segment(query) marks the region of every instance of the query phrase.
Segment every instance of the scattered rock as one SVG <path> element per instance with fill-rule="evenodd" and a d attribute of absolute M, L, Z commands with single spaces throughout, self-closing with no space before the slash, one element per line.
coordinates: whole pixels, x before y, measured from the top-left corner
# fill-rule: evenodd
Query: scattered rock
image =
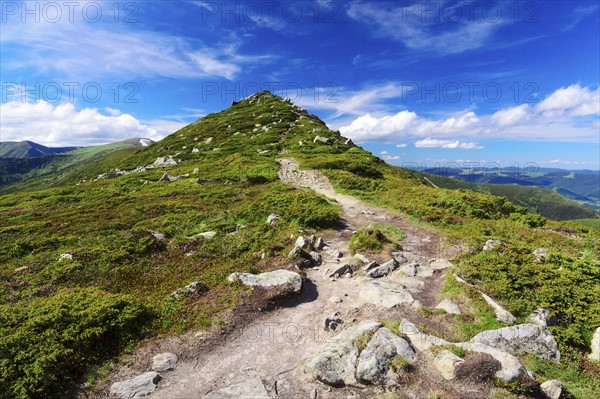
<path fill-rule="evenodd" d="M 317 353 L 305 362 L 304 368 L 304 372 L 309 375 L 312 379 L 334 387 L 356 384 L 355 372 L 355 368 L 358 358 L 358 350 L 355 344 L 356 340 L 366 333 L 372 333 L 382 326 L 380 323 L 373 321 L 367 321 L 357 325 L 353 326 L 347 329 L 332 339 Z"/>
<path fill-rule="evenodd" d="M 342 319 L 336 316 L 332 316 L 334 317 L 326 317 L 324 321 L 324 329 L 327 331 L 335 331 L 339 325 L 340 326 L 343 322 Z"/>
<path fill-rule="evenodd" d="M 530 353 L 549 361 L 559 362 L 560 358 L 560 352 L 556 340 L 546 327 L 542 327 L 531 323 L 527 323 L 495 330 L 490 330 L 482 332 L 473 337 L 470 342 L 475 343 L 481 343 L 511 353 Z"/>
<path fill-rule="evenodd" d="M 483 299 L 493 308 L 496 318 L 500 321 L 508 325 L 514 324 L 517 318 L 509 312 L 496 302 L 490 297 L 482 292 L 481 293 Z"/>
<path fill-rule="evenodd" d="M 217 232 L 213 231 L 209 231 L 201 233 L 186 238 L 191 239 L 197 239 L 202 237 L 206 239 L 210 239 L 216 236 L 217 234 Z"/>
<path fill-rule="evenodd" d="M 280 218 L 278 215 L 274 214 L 270 214 L 267 219 L 267 222 L 265 223 L 272 225 L 276 225 L 280 219 Z"/>
<path fill-rule="evenodd" d="M 371 269 L 367 271 L 366 276 L 373 278 L 378 278 L 386 276 L 397 269 L 400 264 L 393 258 L 387 262 L 380 266 Z"/>
<path fill-rule="evenodd" d="M 209 288 L 204 284 L 200 282 L 196 281 L 189 284 L 184 287 L 180 288 L 175 291 L 170 295 L 170 299 L 176 301 L 191 295 L 198 294 L 202 294 L 208 292 Z"/>
<path fill-rule="evenodd" d="M 538 263 L 541 263 L 547 260 L 549 256 L 547 248 L 543 247 L 537 249 L 532 253 L 535 257 L 535 261 Z"/>
<path fill-rule="evenodd" d="M 434 359 L 434 365 L 441 374 L 443 378 L 447 380 L 451 380 L 455 378 L 456 374 L 456 370 L 459 365 L 463 362 L 463 359 L 459 357 L 452 352 L 448 350 L 441 350 Z"/>
<path fill-rule="evenodd" d="M 406 276 L 398 273 L 391 276 L 395 282 L 400 284 L 405 287 L 408 291 L 412 293 L 416 293 L 420 292 L 424 289 L 425 285 L 424 281 L 418 278 Z"/>
<path fill-rule="evenodd" d="M 314 246 L 316 250 L 322 250 L 325 245 L 324 240 L 320 237 L 318 237 L 315 241 L 315 242 Z"/>
<path fill-rule="evenodd" d="M 501 363 L 501 369 L 496 372 L 495 376 L 507 382 L 511 382 L 527 375 L 527 372 L 525 368 L 516 357 L 502 350 L 479 343 L 459 343 L 455 345 L 467 350 L 471 350 L 470 351 L 488 354 Z"/>
<path fill-rule="evenodd" d="M 457 315 L 461 314 L 460 307 L 459 309 L 458 305 L 453 302 L 449 299 L 444 299 L 441 303 L 436 306 L 435 309 L 441 309 L 445 311 L 447 313 Z"/>
<path fill-rule="evenodd" d="M 228 277 L 228 281 L 232 282 L 240 282 L 244 285 L 249 286 L 258 286 L 267 289 L 272 289 L 282 287 L 289 285 L 292 287 L 291 291 L 296 293 L 300 292 L 302 285 L 302 277 L 297 273 L 286 270 L 277 270 L 275 271 L 269 272 L 253 275 L 255 274 L 243 273 L 233 273 Z"/>
<path fill-rule="evenodd" d="M 588 357 L 592 360 L 594 360 L 598 362 L 600 362 L 600 327 L 598 327 L 595 331 L 593 338 L 591 342 L 591 352 Z"/>
<path fill-rule="evenodd" d="M 163 372 L 172 370 L 176 367 L 178 359 L 175 354 L 166 352 L 166 353 L 157 354 L 153 358 L 153 364 L 151 370 L 159 372 Z"/>
<path fill-rule="evenodd" d="M 373 336 L 359 357 L 356 369 L 357 378 L 364 383 L 378 385 L 389 385 L 393 383 L 394 378 L 389 366 L 390 361 L 396 356 L 400 356 L 410 362 L 414 361 L 416 357 L 416 353 L 409 343 L 396 335 L 386 327 L 381 327 Z"/>
<path fill-rule="evenodd" d="M 414 302 L 414 298 L 412 296 L 403 286 L 393 282 L 378 280 L 364 280 L 359 291 L 359 299 L 364 303 L 368 303 L 387 308 L 392 308 L 404 304 L 410 305 Z"/>
<path fill-rule="evenodd" d="M 549 313 L 546 309 L 542 308 L 538 308 L 537 310 L 532 313 L 529 317 L 529 320 L 534 324 L 541 327 L 545 327 L 548 325 Z"/>
<path fill-rule="evenodd" d="M 110 395 L 122 398 L 136 398 L 148 396 L 156 389 L 158 383 L 161 379 L 160 373 L 152 372 L 147 372 L 132 379 L 115 383 L 110 386 Z"/>
<path fill-rule="evenodd" d="M 295 246 L 303 249 L 307 247 L 308 247 L 308 240 L 306 240 L 303 236 L 299 236 L 296 241 L 295 244 Z"/>
<path fill-rule="evenodd" d="M 487 251 L 495 248 L 502 245 L 504 245 L 506 244 L 499 240 L 488 240 L 485 244 L 482 249 L 482 251 Z"/>
<path fill-rule="evenodd" d="M 433 269 L 434 270 L 440 270 L 449 268 L 453 266 L 453 264 L 446 259 L 433 259 L 429 261 L 429 267 Z"/>
<path fill-rule="evenodd" d="M 149 230 L 148 230 L 156 240 L 161 241 L 165 239 L 165 238 L 164 234 L 155 231 Z"/>
<path fill-rule="evenodd" d="M 308 254 L 311 262 L 315 265 L 317 265 L 317 266 L 322 264 L 322 257 L 319 253 L 314 251 L 310 251 Z"/>
<path fill-rule="evenodd" d="M 270 399 L 271 397 L 268 393 L 262 381 L 258 378 L 246 380 L 239 383 L 219 390 L 211 393 L 203 397 L 203 399 L 246 399 L 250 398 L 255 399 Z"/>
<path fill-rule="evenodd" d="M 558 380 L 548 380 L 540 385 L 540 388 L 545 396 L 549 399 L 560 399 L 563 395 L 563 389 L 564 391 L 563 384 Z"/>
<path fill-rule="evenodd" d="M 332 278 L 338 278 L 348 273 L 352 274 L 354 272 L 353 271 L 350 265 L 346 264 L 344 265 L 333 272 L 329 277 Z"/>
<path fill-rule="evenodd" d="M 363 266 L 363 270 L 366 271 L 368 271 L 372 269 L 376 268 L 380 266 L 378 262 L 372 261 Z"/>
<path fill-rule="evenodd" d="M 189 177 L 189 174 L 182 175 L 178 176 L 173 176 L 168 173 L 164 173 L 162 177 L 157 181 L 160 182 L 174 182 L 179 180 L 184 179 Z"/>
<path fill-rule="evenodd" d="M 412 345 L 416 348 L 421 351 L 428 351 L 431 347 L 436 346 L 449 345 L 451 343 L 440 338 L 420 332 L 418 328 L 414 324 L 407 320 L 403 319 L 401 322 L 399 327 L 400 333 L 405 334 L 409 339 Z"/>
<path fill-rule="evenodd" d="M 64 260 L 71 260 L 73 259 L 73 255 L 68 253 L 64 253 L 60 255 L 58 261 L 61 262 Z"/>
<path fill-rule="evenodd" d="M 317 135 L 312 142 L 317 143 L 327 144 L 331 142 L 331 139 L 326 137 L 324 137 Z"/>

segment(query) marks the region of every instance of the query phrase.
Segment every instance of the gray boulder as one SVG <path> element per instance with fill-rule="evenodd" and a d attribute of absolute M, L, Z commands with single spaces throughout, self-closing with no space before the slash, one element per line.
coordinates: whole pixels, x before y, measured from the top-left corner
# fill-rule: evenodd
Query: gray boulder
<path fill-rule="evenodd" d="M 378 280 L 367 280 L 362 282 L 359 294 L 359 298 L 362 302 L 386 308 L 392 308 L 404 304 L 410 305 L 414 302 L 414 298 L 412 296 L 403 286 L 393 282 Z"/>
<path fill-rule="evenodd" d="M 329 277 L 332 278 L 338 278 L 343 276 L 348 273 L 353 274 L 353 271 L 351 266 L 347 264 L 346 264 L 341 267 L 335 270 Z"/>
<path fill-rule="evenodd" d="M 376 261 L 371 261 L 363 266 L 363 270 L 367 272 L 367 271 L 371 270 L 380 266 Z"/>
<path fill-rule="evenodd" d="M 324 241 L 321 237 L 317 237 L 319 238 L 316 238 L 314 246 L 316 250 L 322 250 L 325 245 Z"/>
<path fill-rule="evenodd" d="M 556 340 L 547 328 L 532 323 L 528 323 L 494 330 L 490 330 L 482 332 L 473 337 L 470 342 L 475 343 L 479 343 L 499 349 L 511 353 L 525 353 L 532 354 L 549 361 L 559 362 L 560 358 L 560 352 Z"/>
<path fill-rule="evenodd" d="M 444 299 L 441 303 L 436 306 L 435 309 L 439 309 L 443 310 L 447 313 L 457 315 L 461 314 L 460 307 L 459 309 L 458 305 L 453 302 L 449 299 Z"/>
<path fill-rule="evenodd" d="M 73 255 L 68 253 L 64 253 L 60 255 L 58 261 L 61 262 L 65 260 L 71 260 L 73 259 Z"/>
<path fill-rule="evenodd" d="M 488 240 L 484 245 L 482 249 L 482 251 L 487 251 L 493 249 L 502 245 L 504 245 L 504 243 L 502 241 L 498 240 Z"/>
<path fill-rule="evenodd" d="M 196 281 L 189 284 L 184 287 L 180 288 L 175 291 L 170 295 L 170 299 L 176 301 L 181 299 L 185 297 L 197 294 L 201 294 L 206 292 L 210 289 L 206 285 L 200 282 Z"/>
<path fill-rule="evenodd" d="M 543 247 L 541 247 L 532 252 L 534 253 L 533 254 L 537 263 L 541 263 L 547 260 L 549 256 L 547 248 Z"/>
<path fill-rule="evenodd" d="M 434 365 L 440 373 L 445 380 L 451 380 L 455 378 L 456 374 L 456 368 L 465 361 L 459 357 L 452 352 L 448 350 L 441 350 L 434 359 Z"/>
<path fill-rule="evenodd" d="M 277 224 L 280 219 L 280 218 L 278 215 L 274 214 L 270 214 L 267 219 L 266 223 L 272 225 L 273 225 Z"/>
<path fill-rule="evenodd" d="M 381 327 L 373 336 L 359 357 L 356 369 L 356 375 L 359 381 L 367 384 L 380 385 L 389 385 L 393 383 L 393 376 L 389 366 L 390 361 L 396 356 L 400 356 L 412 363 L 416 359 L 416 354 L 410 344 L 387 328 Z"/>
<path fill-rule="evenodd" d="M 482 292 L 481 293 L 483 299 L 493 308 L 496 318 L 500 321 L 508 325 L 514 324 L 517 318 L 509 312 L 496 302 L 490 297 Z"/>
<path fill-rule="evenodd" d="M 407 320 L 403 319 L 400 324 L 399 329 L 401 333 L 407 336 L 413 346 L 417 349 L 421 351 L 429 351 L 430 348 L 434 346 L 440 346 L 447 345 L 451 344 L 451 343 L 440 338 L 430 335 L 423 333 L 411 322 Z"/>
<path fill-rule="evenodd" d="M 355 343 L 362 335 L 374 332 L 382 326 L 380 323 L 373 321 L 366 321 L 358 325 L 353 326 L 349 328 L 330 340 L 321 350 L 305 362 L 304 368 L 304 372 L 314 380 L 319 381 L 330 386 L 339 387 L 356 384 L 355 371 L 359 353 Z"/>
<path fill-rule="evenodd" d="M 178 359 L 175 354 L 166 352 L 167 353 L 161 353 L 154 356 L 151 370 L 159 372 L 169 371 L 175 369 Z"/>
<path fill-rule="evenodd" d="M 397 269 L 399 267 L 399 263 L 395 259 L 391 259 L 391 260 L 387 262 L 380 266 L 371 269 L 367 271 L 366 276 L 373 278 L 378 278 L 386 276 Z"/>
<path fill-rule="evenodd" d="M 323 137 L 318 135 L 314 138 L 313 142 L 316 143 L 327 144 L 331 142 L 331 139 L 326 137 Z"/>
<path fill-rule="evenodd" d="M 453 266 L 453 264 L 446 259 L 431 259 L 428 266 L 434 270 L 441 270 L 449 268 Z"/>
<path fill-rule="evenodd" d="M 110 390 L 110 395 L 119 397 L 120 398 L 138 398 L 147 396 L 154 392 L 161 378 L 160 374 L 153 372 L 147 372 L 134 378 L 125 381 L 117 382 L 111 385 Z"/>
<path fill-rule="evenodd" d="M 268 393 L 262 381 L 258 378 L 241 381 L 240 383 L 221 389 L 204 396 L 203 399 L 270 399 L 271 397 Z"/>
<path fill-rule="evenodd" d="M 549 399 L 560 399 L 563 395 L 564 388 L 562 383 L 558 380 L 548 380 L 540 385 L 540 388 L 545 396 Z"/>
<path fill-rule="evenodd" d="M 496 372 L 496 377 L 505 381 L 511 382 L 528 375 L 525 368 L 516 357 L 502 350 L 480 343 L 458 343 L 457 346 L 470 351 L 489 354 L 500 363 L 501 369 Z"/>
<path fill-rule="evenodd" d="M 303 236 L 299 236 L 296 240 L 295 245 L 296 247 L 303 248 L 303 249 L 307 247 L 308 247 L 308 240 L 306 240 Z"/>
<path fill-rule="evenodd" d="M 269 290 L 289 286 L 290 284 L 292 292 L 296 293 L 300 292 L 302 285 L 302 277 L 297 273 L 286 270 L 278 270 L 259 274 L 239 273 L 233 273 L 228 277 L 228 281 L 233 283 L 235 282 L 239 282 L 246 286 L 259 287 Z"/>

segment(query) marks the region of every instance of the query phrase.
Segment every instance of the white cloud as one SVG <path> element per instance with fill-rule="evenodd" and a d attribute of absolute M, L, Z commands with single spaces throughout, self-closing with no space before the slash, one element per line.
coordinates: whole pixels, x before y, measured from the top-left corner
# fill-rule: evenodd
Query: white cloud
<path fill-rule="evenodd" d="M 523 104 L 518 106 L 510 108 L 500 110 L 493 114 L 491 118 L 493 123 L 497 124 L 499 126 L 509 126 L 517 124 L 527 119 L 529 115 L 529 104 Z"/>
<path fill-rule="evenodd" d="M 129 114 L 124 114 L 115 109 L 105 110 L 106 114 L 95 108 L 85 108 L 77 111 L 72 103 L 67 103 L 60 105 L 54 105 L 44 101 L 33 103 L 25 103 L 18 100 L 0 104 L 0 136 L 3 141 L 17 141 L 30 140 L 44 145 L 55 146 L 86 146 L 118 141 L 134 137 L 141 137 L 158 140 L 184 126 L 185 123 L 161 120 L 152 121 L 144 123 Z"/>
<path fill-rule="evenodd" d="M 348 9 L 347 13 L 349 17 L 374 27 L 380 35 L 390 37 L 400 41 L 409 48 L 417 50 L 431 50 L 443 54 L 454 54 L 481 47 L 488 43 L 495 31 L 504 23 L 500 20 L 475 20 L 471 18 L 460 18 L 457 23 L 444 24 L 452 28 L 440 31 L 440 24 L 435 22 L 433 17 L 429 16 L 423 20 L 424 10 L 415 10 L 415 8 L 424 7 L 426 3 L 404 3 L 398 7 L 385 7 L 390 3 L 374 4 L 354 2 Z M 431 9 L 439 8 L 440 2 L 427 6 Z"/>
<path fill-rule="evenodd" d="M 224 35 L 220 39 L 207 44 L 197 39 L 172 35 L 167 33 L 141 29 L 142 24 L 86 23 L 77 19 L 70 23 L 66 17 L 55 23 L 21 23 L 19 18 L 10 18 L 7 23 L 2 23 L 2 34 L 0 41 L 3 46 L 10 45 L 12 51 L 4 56 L 3 67 L 17 70 L 29 67 L 35 68 L 39 73 L 48 73 L 59 74 L 61 78 L 86 81 L 108 77 L 117 78 L 155 77 L 186 78 L 219 77 L 231 80 L 241 72 L 243 66 L 254 64 L 270 59 L 267 55 L 255 56 L 238 54 L 242 41 L 235 35 Z"/>
<path fill-rule="evenodd" d="M 593 4 L 589 6 L 579 6 L 574 9 L 569 16 L 571 20 L 568 25 L 562 28 L 561 31 L 565 32 L 570 30 L 577 26 L 579 22 L 589 15 L 595 14 L 599 7 L 597 4 Z"/>
<path fill-rule="evenodd" d="M 386 155 L 381 157 L 384 159 L 387 160 L 399 160 L 400 158 L 400 156 L 396 156 Z"/>
<path fill-rule="evenodd" d="M 389 153 L 386 151 L 381 151 L 380 154 L 382 155 L 386 155 Z"/>
<path fill-rule="evenodd" d="M 420 148 L 432 148 L 455 149 L 479 149 L 483 148 L 475 142 L 461 142 L 458 140 L 453 141 L 449 140 L 441 140 L 426 138 L 428 139 L 419 140 L 415 142 L 415 147 Z"/>
<path fill-rule="evenodd" d="M 390 115 L 382 115 L 374 116 L 368 112 L 338 128 L 342 134 L 356 141 L 381 141 L 385 142 L 405 140 L 413 138 L 447 140 L 451 146 L 458 140 L 455 148 L 464 148 L 475 149 L 479 146 L 469 141 L 475 138 L 479 141 L 483 139 L 507 139 L 527 141 L 582 142 L 598 142 L 599 121 L 580 117 L 600 114 L 600 88 L 593 90 L 576 84 L 555 91 L 535 107 L 526 104 L 502 109 L 492 114 L 477 115 L 472 111 L 464 111 L 438 119 L 421 117 L 412 111 L 406 110 Z"/>
<path fill-rule="evenodd" d="M 403 143 L 401 144 L 397 144 L 396 147 L 399 148 L 403 148 L 407 147 L 407 144 Z"/>
<path fill-rule="evenodd" d="M 551 117 L 565 114 L 573 116 L 600 115 L 600 87 L 593 91 L 586 87 L 582 87 L 578 84 L 574 84 L 557 90 L 549 96 L 536 107 L 538 111 L 543 112 L 545 116 Z"/>

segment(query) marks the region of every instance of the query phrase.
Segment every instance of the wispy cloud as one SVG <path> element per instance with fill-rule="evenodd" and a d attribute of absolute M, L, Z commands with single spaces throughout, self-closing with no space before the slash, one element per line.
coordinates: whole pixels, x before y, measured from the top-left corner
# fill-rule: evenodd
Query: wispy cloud
<path fill-rule="evenodd" d="M 566 32 L 571 30 L 577 26 L 582 20 L 588 16 L 596 13 L 599 8 L 598 4 L 594 4 L 587 6 L 579 6 L 574 9 L 567 18 L 570 20 L 568 24 L 561 29 L 562 32 Z"/>
<path fill-rule="evenodd" d="M 67 79 L 100 79 L 107 76 L 132 78 L 141 77 L 197 78 L 210 76 L 223 78 L 231 80 L 239 74 L 244 66 L 267 61 L 271 58 L 265 54 L 260 55 L 242 54 L 239 49 L 243 41 L 234 34 L 225 35 L 218 41 L 209 45 L 199 40 L 141 28 L 138 24 L 86 23 L 78 20 L 71 22 L 62 19 L 57 23 L 22 23 L 17 19 L 10 19 L 7 23 L 3 23 L 1 41 L 3 46 L 11 45 L 11 51 L 3 54 L 3 67 L 10 69 L 34 68 L 40 73 L 58 74 Z"/>
<path fill-rule="evenodd" d="M 475 142 L 462 142 L 458 140 L 441 140 L 426 138 L 428 139 L 419 140 L 415 142 L 415 147 L 420 148 L 432 148 L 455 149 L 482 149 L 483 147 L 479 145 Z"/>
<path fill-rule="evenodd" d="M 482 47 L 490 41 L 494 32 L 504 23 L 501 19 L 495 20 L 490 20 L 466 18 L 461 18 L 455 23 L 439 24 L 430 16 L 424 19 L 425 13 L 421 8 L 427 3 L 403 3 L 399 6 L 394 3 L 387 2 L 374 4 L 363 2 L 356 2 L 351 4 L 347 11 L 349 17 L 360 22 L 366 23 L 375 28 L 377 34 L 400 41 L 409 49 L 432 51 L 442 54 L 454 54 Z M 439 7 L 439 3 L 427 6 L 433 9 Z"/>

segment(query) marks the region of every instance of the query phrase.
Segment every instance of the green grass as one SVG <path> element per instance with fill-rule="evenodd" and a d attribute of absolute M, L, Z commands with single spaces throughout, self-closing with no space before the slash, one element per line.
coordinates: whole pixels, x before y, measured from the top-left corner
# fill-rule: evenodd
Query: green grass
<path fill-rule="evenodd" d="M 386 245 L 394 249 L 402 248 L 400 242 L 404 239 L 404 233 L 399 229 L 392 225 L 388 225 L 376 224 L 375 226 L 362 229 L 356 232 L 351 238 L 349 244 L 349 248 L 353 253 L 364 252 L 379 252 L 383 250 Z"/>

